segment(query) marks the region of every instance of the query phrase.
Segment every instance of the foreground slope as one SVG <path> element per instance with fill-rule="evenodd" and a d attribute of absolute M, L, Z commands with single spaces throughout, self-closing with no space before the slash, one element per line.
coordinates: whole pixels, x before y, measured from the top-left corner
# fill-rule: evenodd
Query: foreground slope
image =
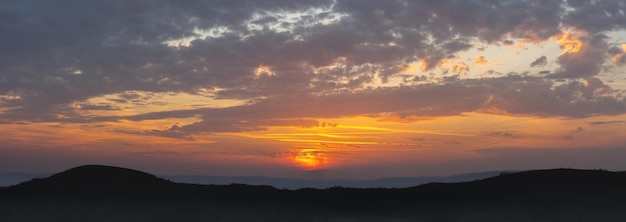
<path fill-rule="evenodd" d="M 0 189 L 0 207 L 6 212 L 0 216 L 0 221 L 58 220 L 71 221 L 97 220 L 102 221 L 170 221 L 175 220 L 198 221 L 398 221 L 600 221 L 626 220 L 626 173 L 594 170 L 555 169 L 506 174 L 486 179 L 461 183 L 434 183 L 403 189 L 363 189 L 347 188 L 280 190 L 268 186 L 228 185 L 199 185 L 174 183 L 143 172 L 115 167 L 91 165 L 74 168 L 42 179 L 36 179 L 14 186 Z"/>

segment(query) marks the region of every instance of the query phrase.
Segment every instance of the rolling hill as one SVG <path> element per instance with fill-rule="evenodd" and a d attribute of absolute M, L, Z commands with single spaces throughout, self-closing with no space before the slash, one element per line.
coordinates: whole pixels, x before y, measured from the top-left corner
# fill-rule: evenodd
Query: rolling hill
<path fill-rule="evenodd" d="M 626 173 L 597 170 L 558 169 L 529 171 L 505 174 L 477 181 L 457 183 L 434 183 L 399 189 L 372 188 L 368 189 L 346 188 L 283 190 L 267 186 L 237 184 L 225 185 L 205 185 L 174 183 L 140 171 L 108 166 L 89 165 L 74 168 L 42 179 L 36 179 L 13 186 L 0 189 L 0 206 L 5 212 L 0 215 L 0 221 L 26 221 L 47 220 L 80 221 L 170 221 L 174 220 L 195 221 L 623 221 L 626 217 Z"/>

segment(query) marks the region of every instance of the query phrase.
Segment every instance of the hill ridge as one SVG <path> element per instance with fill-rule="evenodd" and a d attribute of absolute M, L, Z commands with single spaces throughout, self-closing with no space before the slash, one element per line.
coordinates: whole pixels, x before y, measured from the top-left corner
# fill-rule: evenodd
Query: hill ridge
<path fill-rule="evenodd" d="M 626 173 L 594 170 L 558 169 L 540 170 L 512 173 L 475 181 L 455 183 L 433 183 L 407 188 L 354 188 L 336 187 L 325 189 L 280 190 L 269 186 L 255 186 L 239 184 L 223 185 L 201 185 L 174 183 L 140 171 L 108 166 L 81 166 L 41 179 L 37 179 L 6 188 L 0 188 L 0 207 L 20 219 L 25 215 L 47 215 L 46 220 L 67 221 L 61 211 L 87 221 L 110 215 L 141 214 L 142 219 L 151 215 L 161 215 L 171 221 L 181 220 L 181 214 L 193 218 L 189 221 L 221 221 L 217 218 L 226 218 L 222 221 L 250 221 L 257 217 L 270 219 L 259 221 L 303 221 L 302 214 L 317 219 L 304 221 L 328 221 L 328 215 L 338 218 L 359 218 L 353 221 L 386 221 L 379 218 L 403 219 L 397 221 L 624 221 L 626 204 Z M 113 183 L 101 182 L 108 180 L 117 181 Z M 250 218 L 241 218 L 250 214 Z"/>

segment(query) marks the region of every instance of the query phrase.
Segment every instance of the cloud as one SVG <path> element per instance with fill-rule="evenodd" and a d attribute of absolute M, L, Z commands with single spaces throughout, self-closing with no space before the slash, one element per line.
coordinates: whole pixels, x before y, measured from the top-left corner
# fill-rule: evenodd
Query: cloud
<path fill-rule="evenodd" d="M 571 130 L 572 133 L 580 133 L 584 131 L 584 128 L 579 126 L 579 127 L 576 128 Z"/>
<path fill-rule="evenodd" d="M 0 49 L 0 122 L 90 122 L 159 117 L 168 118 L 193 115 L 202 116 L 203 122 L 183 127 L 191 131 L 227 131 L 260 130 L 268 126 L 286 124 L 315 125 L 309 118 L 327 116 L 378 115 L 382 112 L 391 112 L 400 116 L 415 115 L 454 115 L 468 111 L 498 109 L 513 114 L 572 116 L 611 115 L 624 112 L 623 98 L 607 94 L 595 79 L 612 50 L 604 31 L 624 29 L 624 4 L 618 1 L 579 2 L 575 1 L 439 1 L 326 0 L 210 1 L 197 0 L 181 2 L 158 0 L 149 4 L 119 0 L 97 2 L 71 1 L 64 3 L 45 1 L 2 1 L 0 12 L 0 42 L 7 42 Z M 560 36 L 563 52 L 555 61 L 561 67 L 547 75 L 550 79 L 526 78 L 522 69 L 505 77 L 448 82 L 438 77 L 437 83 L 392 88 L 372 87 L 402 73 L 411 63 L 422 61 L 425 72 L 433 72 L 441 62 L 457 57 L 459 53 L 490 44 L 512 44 L 516 42 L 543 42 Z M 85 111 L 116 110 L 121 106 L 85 102 L 89 99 L 105 95 L 118 95 L 107 99 L 115 103 L 143 103 L 151 98 L 138 93 L 208 93 L 212 98 L 250 101 L 248 105 L 221 109 L 180 110 L 127 117 L 86 115 Z M 279 112 L 282 116 L 267 114 L 270 104 L 286 107 L 291 113 Z M 453 74 L 471 72 L 466 64 L 460 63 L 451 67 Z M 311 98 L 310 104 L 302 104 L 306 111 L 294 111 L 301 102 Z M 569 84 L 555 84 L 552 79 L 571 79 Z M 610 54 L 616 64 L 621 64 L 621 54 Z M 576 80 L 581 78 L 588 79 L 589 87 Z M 432 95 L 441 96 L 441 101 L 435 101 Z M 483 104 L 492 96 L 489 107 Z M 214 113 L 222 119 L 210 118 Z"/>
<path fill-rule="evenodd" d="M 562 139 L 566 140 L 570 140 L 575 138 L 571 135 L 566 135 L 562 137 L 564 138 Z"/>
<path fill-rule="evenodd" d="M 619 1 L 581 1 L 569 0 L 567 2 L 567 6 L 572 9 L 570 12 L 566 13 L 563 19 L 564 24 L 570 26 L 574 27 L 577 29 L 584 30 L 590 33 L 598 33 L 611 30 L 622 29 L 626 27 L 626 23 L 623 22 L 626 17 L 623 12 L 626 11 L 626 3 Z"/>
<path fill-rule="evenodd" d="M 184 126 L 180 129 L 184 132 L 193 133 L 199 133 L 208 132 L 212 133 L 217 132 L 235 132 L 258 131 L 263 131 L 268 129 L 268 127 L 275 126 L 294 126 L 306 128 L 316 127 L 320 125 L 318 121 L 310 119 L 278 119 L 268 118 L 266 119 L 252 118 L 245 116 L 241 116 L 241 118 L 214 118 L 206 116 L 201 122 L 197 122 L 192 124 Z"/>
<path fill-rule="evenodd" d="M 483 66 L 488 64 L 488 62 L 485 58 L 484 56 L 476 56 L 476 57 L 473 63 L 475 64 L 473 65 Z"/>
<path fill-rule="evenodd" d="M 455 73 L 459 73 L 468 72 L 470 71 L 469 66 L 464 63 L 458 63 L 460 64 L 456 64 L 451 67 L 451 71 Z"/>
<path fill-rule="evenodd" d="M 114 130 L 114 132 L 126 134 L 141 135 L 154 136 L 170 138 L 187 140 L 190 141 L 195 141 L 194 137 L 189 135 L 181 130 L 181 126 L 179 128 L 178 123 L 165 130 L 145 130 L 141 131 L 129 130 L 118 129 Z"/>
<path fill-rule="evenodd" d="M 616 124 L 620 124 L 625 122 L 626 121 L 616 120 L 614 121 L 599 121 L 589 122 L 590 125 L 603 125 Z"/>
<path fill-rule="evenodd" d="M 493 131 L 485 134 L 486 136 L 493 137 L 501 137 L 515 139 L 522 137 L 520 135 L 514 134 L 510 132 L 502 131 Z"/>
<path fill-rule="evenodd" d="M 622 44 L 621 47 L 621 48 L 614 47 L 610 49 L 609 48 L 609 53 L 612 54 L 613 54 L 612 61 L 615 64 L 619 66 L 621 66 L 626 65 L 626 44 Z"/>
<path fill-rule="evenodd" d="M 546 65 L 547 63 L 547 57 L 544 55 L 534 60 L 530 65 L 530 67 L 542 67 Z"/>
<path fill-rule="evenodd" d="M 116 106 L 108 104 L 78 104 L 80 110 L 120 110 L 120 108 Z"/>
<path fill-rule="evenodd" d="M 580 33 L 566 33 L 560 36 L 559 43 L 563 53 L 558 57 L 556 62 L 562 66 L 556 73 L 549 75 L 552 78 L 583 78 L 595 76 L 601 71 L 602 65 L 607 57 L 608 45 L 605 40 L 608 36 L 601 34 L 590 36 Z"/>
<path fill-rule="evenodd" d="M 314 119 L 323 118 L 337 118 L 355 116 L 387 117 L 393 115 L 401 119 L 409 119 L 413 117 L 430 117 L 460 115 L 465 112 L 478 112 L 532 116 L 582 118 L 597 115 L 616 115 L 626 112 L 626 100 L 609 96 L 612 91 L 605 85 L 598 79 L 590 79 L 586 83 L 573 81 L 568 84 L 556 85 L 550 80 L 538 77 L 521 77 L 514 74 L 506 77 L 483 79 L 453 79 L 443 84 L 427 84 L 366 90 L 358 93 L 346 93 L 326 95 L 298 95 L 278 97 L 264 100 L 255 103 L 231 107 L 158 112 L 119 118 L 137 121 L 155 119 L 201 116 L 201 121 L 189 125 L 181 126 L 181 130 L 189 133 L 216 132 L 235 132 L 265 130 L 273 126 L 289 126 L 312 127 L 321 125 Z"/>

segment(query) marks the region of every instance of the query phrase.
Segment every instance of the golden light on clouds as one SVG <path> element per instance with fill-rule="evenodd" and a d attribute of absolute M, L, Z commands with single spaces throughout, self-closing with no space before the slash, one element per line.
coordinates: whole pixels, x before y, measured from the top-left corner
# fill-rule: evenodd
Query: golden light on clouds
<path fill-rule="evenodd" d="M 68 7 L 36 1 L 31 4 L 15 4 L 2 9 L 13 15 L 10 26 L 0 26 L 9 50 L 0 50 L 0 84 L 0 162 L 17 158 L 7 157 L 4 147 L 24 148 L 50 146 L 71 150 L 81 146 L 96 156 L 106 149 L 124 156 L 144 150 L 146 166 L 161 167 L 160 156 L 179 157 L 181 163 L 194 158 L 202 160 L 205 167 L 214 159 L 227 169 L 241 169 L 251 165 L 246 160 L 258 161 L 260 168 L 278 163 L 285 169 L 332 169 L 340 162 L 385 163 L 391 166 L 398 162 L 413 164 L 415 160 L 431 160 L 443 166 L 453 160 L 449 156 L 484 157 L 483 149 L 553 149 L 586 145 L 589 149 L 623 146 L 626 81 L 624 69 L 626 62 L 626 25 L 616 12 L 626 10 L 623 2 L 612 0 L 582 1 L 520 1 L 513 4 L 496 4 L 492 1 L 371 1 L 361 4 L 338 1 L 306 1 L 302 4 L 250 1 L 238 3 L 199 0 L 178 4 L 135 4 L 137 10 L 125 11 L 126 4 L 113 4 L 105 10 L 91 3 Z M 94 27 L 55 24 L 59 21 L 86 21 Z M 23 154 L 25 160 L 13 165 L 15 169 L 39 162 Z M 140 12 L 142 19 L 125 19 Z M 491 164 L 505 162 L 493 156 Z"/>
<path fill-rule="evenodd" d="M 254 73 L 256 79 L 260 78 L 264 76 L 274 76 L 275 74 L 271 69 L 269 66 L 262 65 L 255 68 Z"/>
<path fill-rule="evenodd" d="M 406 73 L 415 74 L 420 72 L 424 68 L 423 65 L 421 66 L 416 63 L 411 63 L 400 73 Z"/>
<path fill-rule="evenodd" d="M 576 32 L 567 32 L 557 36 L 558 40 L 557 40 L 560 47 L 563 51 L 560 55 L 563 55 L 569 53 L 575 53 L 580 51 L 583 45 L 582 40 L 581 42 L 581 37 L 584 37 L 584 34 Z"/>
<path fill-rule="evenodd" d="M 308 170 L 315 170 L 321 168 L 328 163 L 328 159 L 325 154 L 325 152 L 319 149 L 315 148 L 303 148 L 299 150 L 299 151 L 293 159 L 294 162 L 300 166 Z"/>
<path fill-rule="evenodd" d="M 122 93 L 108 94 L 90 98 L 83 101 L 70 103 L 70 106 L 78 112 L 88 115 L 119 116 L 126 116 L 179 109 L 216 108 L 220 108 L 243 105 L 246 101 L 231 99 L 214 99 L 210 92 L 208 95 L 202 94 L 176 93 L 157 93 L 141 91 L 127 91 Z"/>
<path fill-rule="evenodd" d="M 622 44 L 621 47 L 621 52 L 616 54 L 612 57 L 612 62 L 617 65 L 620 66 L 626 65 L 626 44 Z"/>
<path fill-rule="evenodd" d="M 473 63 L 478 66 L 483 66 L 488 65 L 489 62 L 486 60 L 484 56 L 480 55 L 478 57 L 477 55 Z"/>

